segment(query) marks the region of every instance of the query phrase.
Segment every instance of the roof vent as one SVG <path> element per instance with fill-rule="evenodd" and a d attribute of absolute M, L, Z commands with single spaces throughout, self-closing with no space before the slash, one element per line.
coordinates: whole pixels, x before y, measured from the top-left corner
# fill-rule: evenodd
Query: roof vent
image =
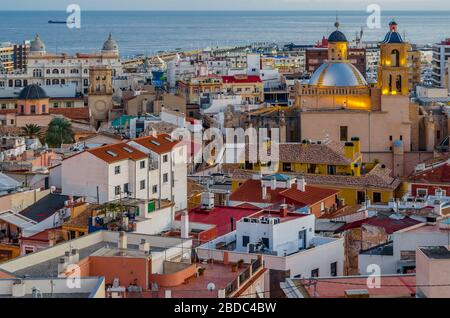
<path fill-rule="evenodd" d="M 160 146 L 161 144 L 153 140 L 152 139 L 151 143 L 157 146 Z"/>
<path fill-rule="evenodd" d="M 113 157 L 117 157 L 118 155 L 114 152 L 109 150 L 105 152 L 107 153 L 107 154 Z"/>
<path fill-rule="evenodd" d="M 123 151 L 124 150 L 129 153 L 133 153 L 135 151 L 127 147 L 123 147 Z"/>

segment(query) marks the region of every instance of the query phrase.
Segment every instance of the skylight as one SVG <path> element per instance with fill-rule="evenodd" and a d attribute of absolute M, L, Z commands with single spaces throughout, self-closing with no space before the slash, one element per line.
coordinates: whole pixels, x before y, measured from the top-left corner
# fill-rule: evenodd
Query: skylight
<path fill-rule="evenodd" d="M 152 139 L 151 143 L 157 146 L 160 146 L 160 143 L 157 142 L 153 140 Z"/>
<path fill-rule="evenodd" d="M 118 155 L 114 152 L 109 150 L 105 152 L 107 153 L 107 154 L 113 157 L 117 157 Z"/>
<path fill-rule="evenodd" d="M 133 153 L 134 151 L 131 149 L 127 147 L 123 147 L 124 150 L 129 153 Z"/>

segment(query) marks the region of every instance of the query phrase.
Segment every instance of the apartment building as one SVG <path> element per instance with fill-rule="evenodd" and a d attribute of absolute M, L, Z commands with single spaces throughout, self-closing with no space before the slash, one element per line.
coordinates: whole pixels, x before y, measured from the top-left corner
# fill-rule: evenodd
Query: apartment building
<path fill-rule="evenodd" d="M 432 81 L 436 86 L 441 87 L 446 87 L 446 76 L 448 59 L 450 58 L 450 37 L 449 39 L 444 40 L 439 43 L 434 44 L 432 50 L 433 51 L 432 62 L 433 67 L 432 72 Z"/>

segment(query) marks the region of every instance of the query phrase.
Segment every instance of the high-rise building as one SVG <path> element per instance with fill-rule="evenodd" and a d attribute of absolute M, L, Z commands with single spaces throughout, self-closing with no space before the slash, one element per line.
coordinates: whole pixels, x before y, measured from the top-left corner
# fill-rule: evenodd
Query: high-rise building
<path fill-rule="evenodd" d="M 28 41 L 24 41 L 23 43 L 19 44 L 14 44 L 13 48 L 14 60 L 14 70 L 25 70 L 27 65 L 27 58 L 30 51 L 30 42 Z"/>
<path fill-rule="evenodd" d="M 13 72 L 14 66 L 14 52 L 12 43 L 8 42 L 4 43 L 0 43 L 0 72 L 9 73 Z"/>
<path fill-rule="evenodd" d="M 441 87 L 445 87 L 445 78 L 447 62 L 450 57 L 450 37 L 440 43 L 433 45 L 433 56 L 432 63 L 433 67 L 432 72 L 432 80 L 435 85 Z"/>

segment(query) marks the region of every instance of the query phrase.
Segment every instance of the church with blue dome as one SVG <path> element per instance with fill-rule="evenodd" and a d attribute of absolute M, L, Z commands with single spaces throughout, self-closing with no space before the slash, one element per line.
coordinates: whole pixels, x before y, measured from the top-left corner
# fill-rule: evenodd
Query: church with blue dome
<path fill-rule="evenodd" d="M 393 170 L 394 175 L 402 177 L 404 170 L 404 154 L 418 149 L 420 134 L 426 135 L 425 132 L 420 133 L 421 125 L 418 117 L 412 114 L 419 113 L 419 106 L 410 102 L 409 91 L 410 69 L 408 65 L 408 56 L 411 49 L 409 43 L 405 42 L 398 31 L 398 24 L 393 20 L 389 25 L 389 30 L 380 43 L 380 57 L 377 82 L 369 84 L 364 77 L 351 62 L 348 57 L 348 49 L 349 43 L 339 23 L 335 22 L 335 30 L 328 36 L 328 58 L 312 75 L 308 81 L 297 81 L 295 89 L 295 101 L 294 106 L 298 109 L 300 116 L 299 135 L 302 139 L 321 140 L 328 139 L 346 142 L 353 136 L 358 136 L 361 140 L 361 149 L 365 161 L 369 162 L 375 158 Z"/>

